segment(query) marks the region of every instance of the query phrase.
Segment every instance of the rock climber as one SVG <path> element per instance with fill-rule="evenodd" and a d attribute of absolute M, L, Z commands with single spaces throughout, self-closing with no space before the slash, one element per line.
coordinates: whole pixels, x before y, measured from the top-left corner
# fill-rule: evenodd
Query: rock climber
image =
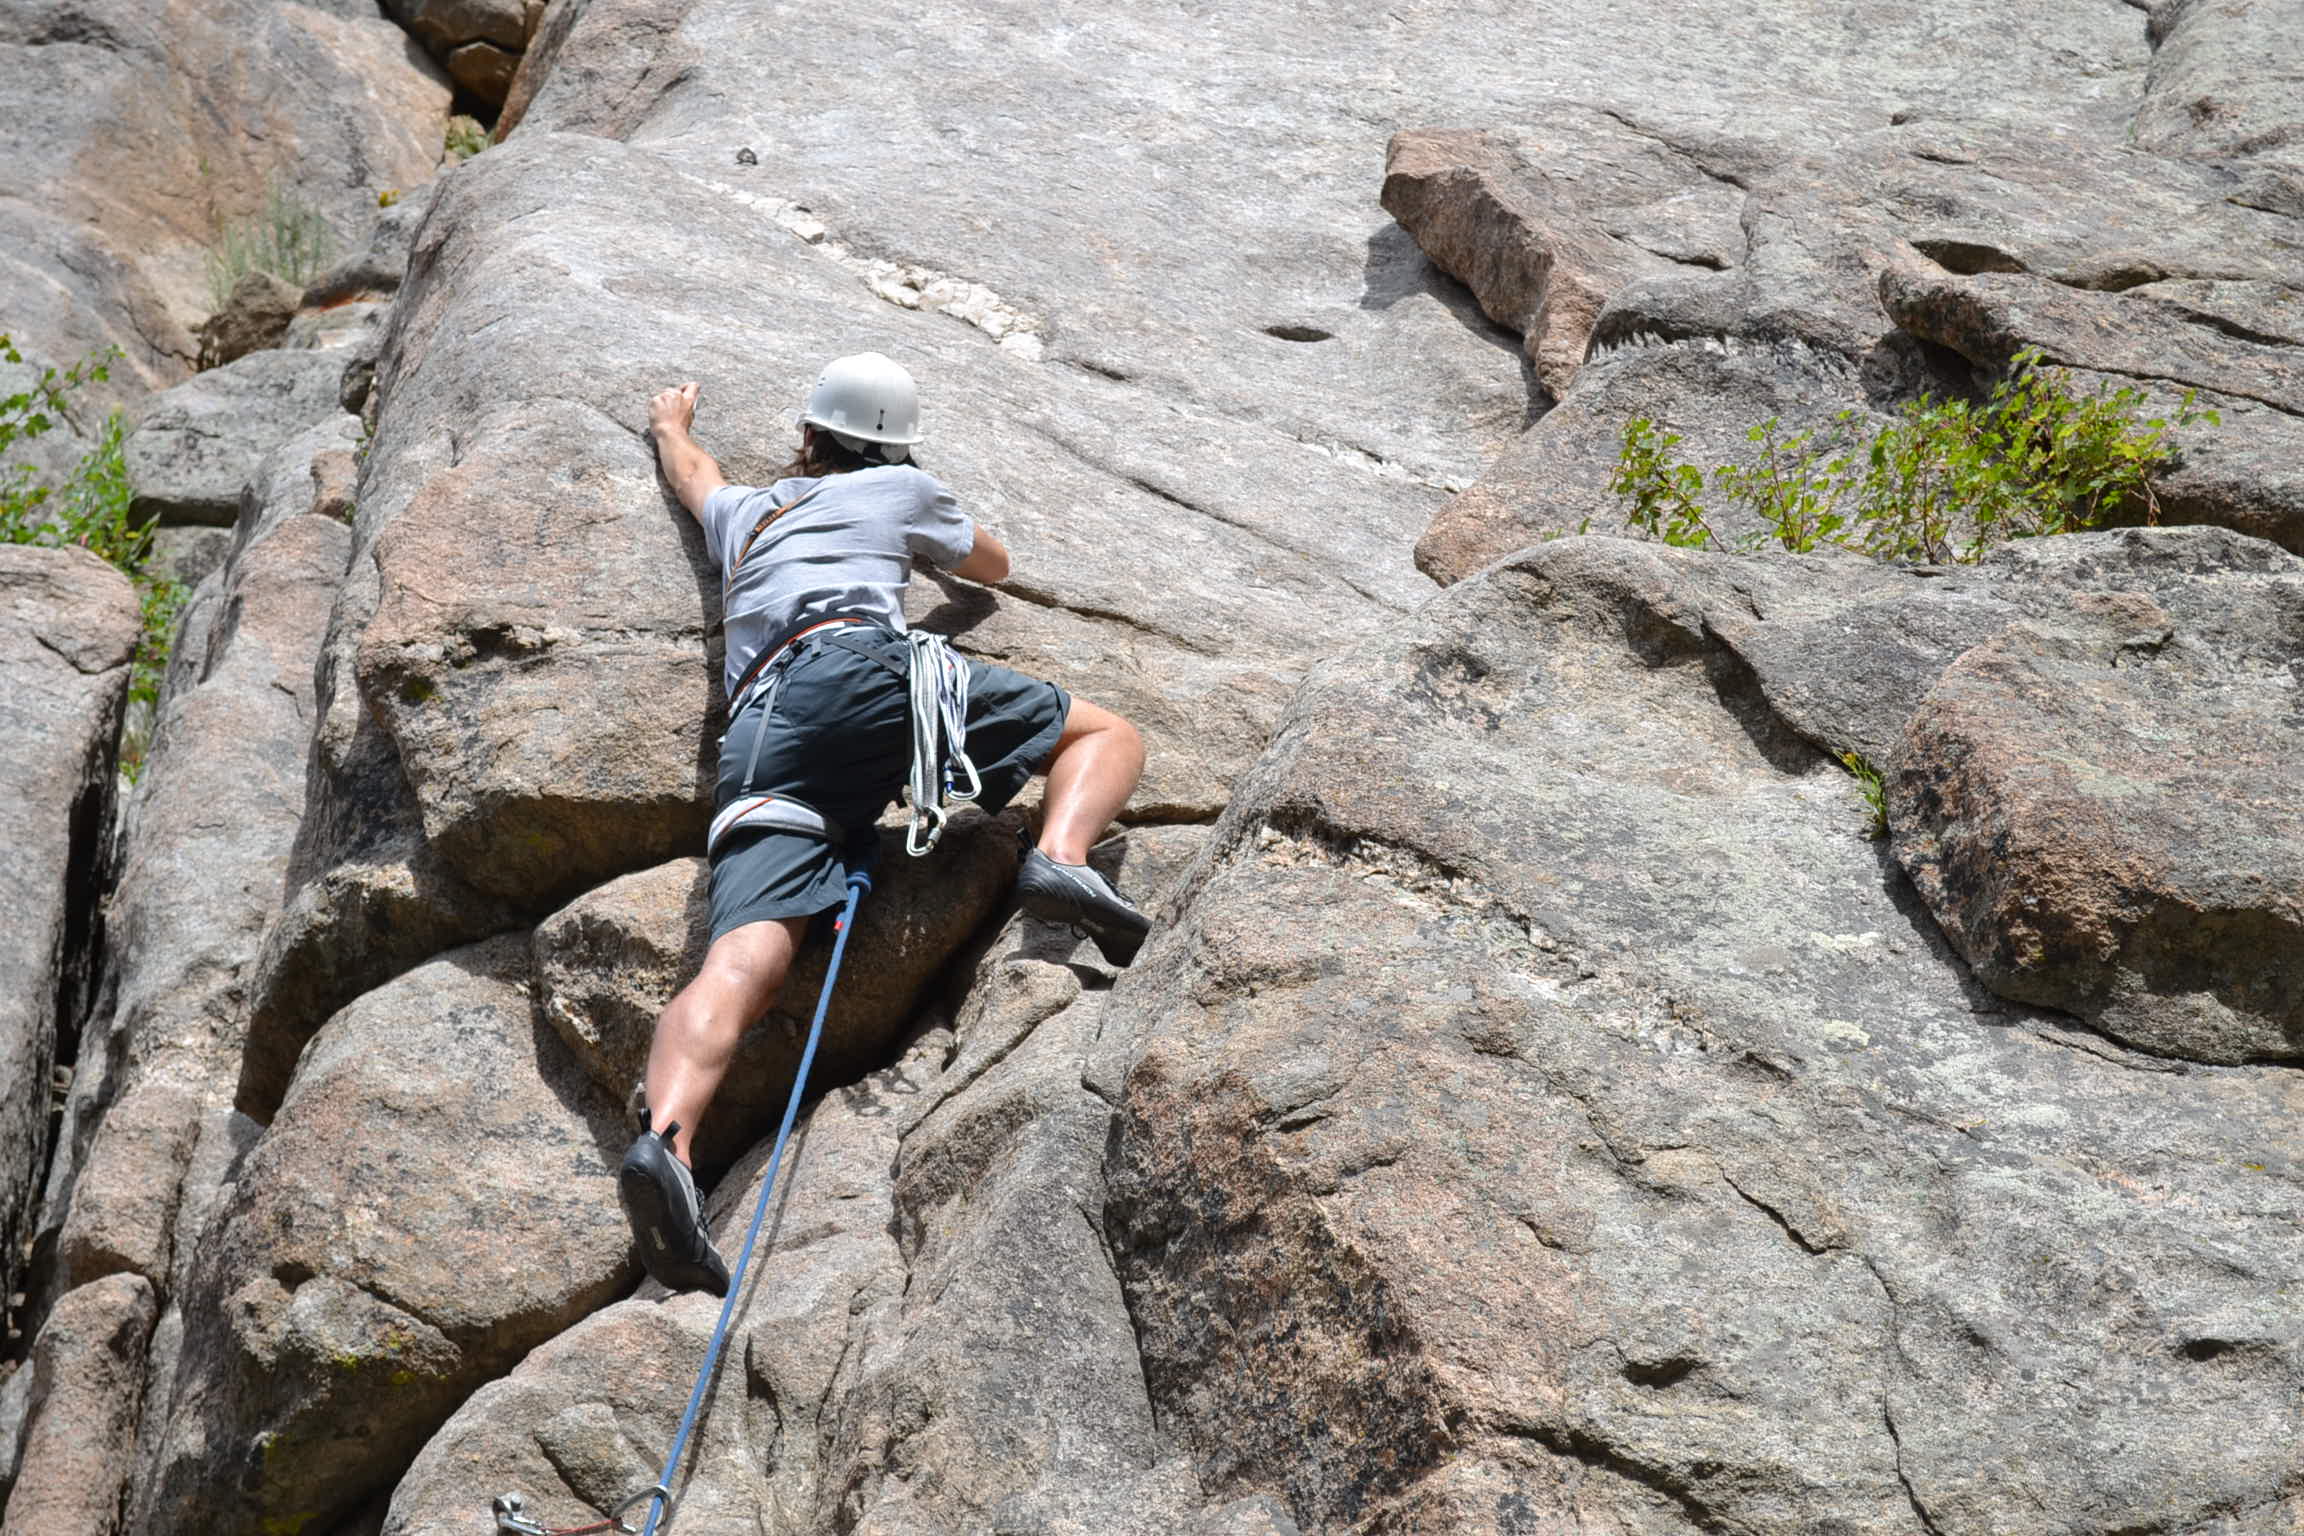
<path fill-rule="evenodd" d="M 645 1074 L 645 1124 L 620 1165 L 619 1191 L 647 1271 L 670 1289 L 726 1293 L 729 1273 L 705 1226 L 691 1170 L 693 1138 L 744 1032 L 773 1005 L 812 917 L 843 902 L 842 828 L 869 828 L 895 797 L 914 761 L 914 642 L 908 638 L 901 600 L 916 561 L 985 585 L 1007 579 L 1011 558 L 936 479 L 909 461 L 922 436 L 916 382 L 898 362 L 871 352 L 827 363 L 805 400 L 798 454 L 771 486 L 733 486 L 691 433 L 701 386 L 693 382 L 660 391 L 649 403 L 649 428 L 664 480 L 701 526 L 722 572 L 729 724 L 721 739 L 711 863 L 711 943 L 697 976 L 659 1015 Z M 1040 831 L 1017 877 L 1025 911 L 1086 934 L 1110 964 L 1127 965 L 1143 940 L 1148 919 L 1087 864 L 1088 850 L 1132 794 L 1145 760 L 1141 738 L 1130 722 L 1051 683 L 948 653 L 943 665 L 966 668 L 964 748 L 981 785 L 974 804 L 997 813 L 1035 772 L 1047 774 Z"/>

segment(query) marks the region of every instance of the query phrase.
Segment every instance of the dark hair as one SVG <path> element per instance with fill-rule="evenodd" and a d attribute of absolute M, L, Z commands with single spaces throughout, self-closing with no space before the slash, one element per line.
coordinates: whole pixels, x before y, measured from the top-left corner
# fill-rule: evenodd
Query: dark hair
<path fill-rule="evenodd" d="M 851 449 L 840 443 L 831 431 L 806 423 L 802 429 L 802 441 L 798 453 L 780 472 L 779 478 L 818 478 L 880 466 L 887 462 L 875 453 Z M 912 463 L 908 456 L 903 462 Z"/>

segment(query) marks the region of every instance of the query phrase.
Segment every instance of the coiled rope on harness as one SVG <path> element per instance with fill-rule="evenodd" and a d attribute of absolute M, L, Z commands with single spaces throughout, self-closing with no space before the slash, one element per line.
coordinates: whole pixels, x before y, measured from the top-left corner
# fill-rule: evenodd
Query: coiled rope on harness
<path fill-rule="evenodd" d="M 978 773 L 966 750 L 969 672 L 965 660 L 953 653 L 943 636 L 914 631 L 907 636 L 909 651 L 907 674 L 913 754 L 904 794 L 912 814 L 906 837 L 906 853 L 917 858 L 934 849 L 947 822 L 946 802 L 966 803 L 977 799 L 982 787 Z M 955 773 L 965 776 L 965 788 L 955 788 Z"/>
<path fill-rule="evenodd" d="M 716 1372 L 776 1186 L 782 1159 L 797 1118 L 861 899 L 872 888 L 870 843 L 851 849 L 846 882 L 846 901 L 836 922 L 834 944 L 817 1004 L 751 1220 L 699 1372 L 657 1482 L 619 1505 L 606 1522 L 566 1528 L 549 1528 L 528 1519 L 519 1494 L 499 1495 L 494 1504 L 498 1531 L 526 1536 L 585 1536 L 601 1532 L 634 1533 L 622 1518 L 625 1511 L 646 1500 L 650 1509 L 638 1536 L 654 1536 L 671 1503 L 673 1489 L 700 1411 Z"/>

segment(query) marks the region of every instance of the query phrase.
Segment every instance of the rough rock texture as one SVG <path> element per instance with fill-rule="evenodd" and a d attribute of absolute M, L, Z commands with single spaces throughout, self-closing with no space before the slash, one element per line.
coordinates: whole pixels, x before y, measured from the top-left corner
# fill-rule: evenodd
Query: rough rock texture
<path fill-rule="evenodd" d="M 634 1095 L 644 1071 L 657 1013 L 696 971 L 709 943 L 709 873 L 703 858 L 692 858 L 605 883 L 539 924 L 535 936 L 540 1009 L 596 1082 L 620 1100 Z M 1016 866 L 1015 817 L 994 820 L 972 815 L 957 819 L 935 851 L 917 862 L 902 852 L 900 833 L 887 833 L 872 895 L 861 911 L 826 1026 L 818 1070 L 827 1082 L 850 1081 L 889 1058 L 932 982 L 1008 893 Z M 723 1168 L 777 1124 L 821 989 L 830 937 L 820 930 L 801 954 L 776 1009 L 746 1033 L 696 1154 L 708 1172 Z"/>
<path fill-rule="evenodd" d="M 226 1124 L 244 1033 L 244 975 L 278 899 L 284 864 L 299 819 L 311 709 L 311 671 L 348 550 L 349 534 L 340 522 L 313 514 L 309 464 L 325 429 L 284 446 L 245 501 L 238 548 L 227 566 L 193 598 L 126 824 L 126 855 L 108 906 L 107 1009 L 84 1034 L 62 1146 L 49 1182 L 47 1225 L 56 1229 L 54 1283 L 61 1290 L 121 1269 L 167 1285 L 183 1202 L 182 1180 L 201 1139 L 230 1138 Z"/>
<path fill-rule="evenodd" d="M 860 68 L 855 31 L 752 0 L 561 0 L 517 73 L 512 138 L 442 179 L 382 334 L 369 328 L 391 255 L 308 305 L 290 339 L 341 343 L 337 402 L 368 416 L 345 575 L 316 672 L 306 812 L 246 995 L 236 1106 L 196 1143 L 150 1364 L 129 1529 L 472 1532 L 500 1488 L 571 1524 L 652 1478 L 714 1308 L 632 1283 L 609 1183 L 637 1031 L 684 962 L 715 714 L 716 580 L 638 433 L 652 389 L 701 379 L 701 435 L 740 480 L 773 474 L 813 364 L 867 346 L 901 357 L 928 386 L 928 462 L 1019 556 L 1001 590 L 921 580 L 912 618 L 1135 717 L 1153 749 L 1120 856 L 1162 933 L 1116 981 L 1066 934 L 955 902 L 856 980 L 903 1054 L 811 1111 L 681 1499 L 685 1526 L 1069 1533 L 2015 1531 L 2271 1533 L 2297 1520 L 2295 1069 L 2157 1055 L 1984 986 L 1878 842 L 1839 751 L 1897 761 L 1914 714 L 2012 635 L 2146 599 L 2183 621 L 2174 572 L 2240 540 L 2164 530 L 2091 573 L 1707 558 L 1608 539 L 1509 552 L 1600 507 L 1624 416 L 1655 414 L 1715 456 L 1769 410 L 1797 423 L 1975 382 L 1994 363 L 1900 326 L 1883 281 L 2070 289 L 2097 369 L 2142 335 L 2156 400 L 2201 360 L 2247 409 L 2281 418 L 2294 265 L 2280 158 L 2126 148 L 2153 64 L 2145 14 L 2109 0 L 2008 19 L 1979 0 L 1885 8 L 1560 5 L 1501 18 L 1460 3 L 1334 17 L 1258 0 L 1212 11 L 1013 9 L 893 0 Z M 2186 453 L 2202 514 L 2265 529 L 2277 435 L 2256 458 Z M 1386 140 L 1431 122 L 1398 205 L 1487 276 L 1460 290 L 1374 202 Z M 711 1193 L 720 1232 L 739 1230 L 767 1151 L 751 1146 Z M 1507 562 L 1434 605 L 1411 544 L 1436 573 Z M 2201 714 L 2204 681 L 2170 664 L 2157 699 Z"/>
<path fill-rule="evenodd" d="M 385 8 L 440 60 L 457 85 L 490 104 L 504 103 L 528 41 L 546 8 L 544 0 L 389 0 Z"/>
<path fill-rule="evenodd" d="M 884 1533 L 999 1529 L 1074 1533 L 1153 1529 L 1292 1536 L 1296 1527 L 1262 1498 L 1206 1512 L 1187 1466 L 1160 1442 L 1137 1369 L 1129 1315 L 1101 1248 L 1099 1163 L 1108 1109 L 1082 1082 L 1106 994 L 1067 966 L 1025 954 L 1013 924 L 984 953 L 953 1026 L 929 1031 L 894 1065 L 823 1098 L 796 1139 L 681 1503 L 680 1520 L 702 1530 L 745 1525 Z M 402 1481 L 384 1529 L 399 1536 L 463 1529 L 477 1490 L 519 1489 L 548 1524 L 579 1523 L 652 1482 L 712 1325 L 710 1299 L 690 1295 L 656 1303 L 643 1298 L 595 1316 L 468 1401 Z M 757 1200 L 765 1146 L 734 1170 L 711 1202 L 716 1231 L 739 1231 Z"/>
<path fill-rule="evenodd" d="M 2158 150 L 2210 159 L 2258 160 L 2304 169 L 2304 14 L 2292 0 L 2161 0 L 2151 7 L 2151 33 L 2155 48 L 2147 95 L 2136 119 L 2137 141 Z"/>
<path fill-rule="evenodd" d="M 1656 103 L 1637 114 L 1554 101 L 1511 130 L 1407 132 L 1393 140 L 1385 199 L 1434 258 L 1473 287 L 1489 314 L 1521 333 L 1557 405 L 1436 520 L 1418 547 L 1420 567 L 1451 581 L 1548 532 L 1621 528 L 1624 507 L 1608 488 L 1625 419 L 1641 414 L 1685 438 L 1678 456 L 1702 464 L 1754 461 L 1746 430 L 1772 416 L 1789 432 L 1823 427 L 1843 411 L 1882 411 L 1919 392 L 1961 393 L 1999 372 L 2026 347 L 2068 367 L 2083 390 L 2146 385 L 2148 412 L 2174 416 L 2186 387 L 2229 421 L 2178 430 L 2178 460 L 2159 477 L 2168 519 L 2219 523 L 2304 550 L 2304 490 L 2294 469 L 2304 438 L 2295 381 L 2304 353 L 2296 328 L 2297 224 L 2234 196 L 2231 175 L 2060 131 L 2017 136 L 1924 113 L 1822 142 Z"/>
<path fill-rule="evenodd" d="M 1284 1489 L 1299 1521 L 1323 1529 L 1497 1531 L 1560 1529 L 1954 1531 L 2022 1528 L 2050 1507 L 2067 1528 L 2279 1531 L 2294 1519 L 2295 1454 L 2280 1405 L 2296 1390 L 2296 1319 L 2276 1292 L 2299 1255 L 2291 1074 L 2270 1068 L 2173 1070 L 1982 994 L 1857 826 L 1854 786 L 1768 706 L 1764 690 L 1674 589 L 1723 581 L 1740 562 L 1582 539 L 1518 555 L 1309 684 L 1229 815 L 1176 927 L 1154 938 L 1105 1022 L 1138 1040 L 1111 1162 L 1114 1238 L 1160 1421 L 1191 1448 L 1208 1491 Z"/>
<path fill-rule="evenodd" d="M 1730 183 L 1712 180 L 1672 148 L 1602 113 L 1559 111 L 1516 144 L 1506 136 L 1476 131 L 1415 131 L 1397 136 L 1388 153 L 1382 205 L 1413 233 L 1434 261 L 1470 286 L 1490 319 L 1523 335 L 1539 381 L 1554 398 L 1564 395 L 1586 355 L 1602 306 L 1613 293 L 1633 282 L 1670 273 L 1675 262 L 1721 269 L 1740 260 L 1744 241 L 1736 220 L 1743 192 Z M 1558 165 L 1565 175 L 1547 176 L 1547 165 Z"/>
<path fill-rule="evenodd" d="M 634 429 L 664 355 L 687 355 L 707 382 L 706 432 L 739 476 L 772 474 L 789 429 L 761 382 L 845 347 L 882 344 L 945 380 L 940 470 L 977 487 L 978 514 L 1037 554 L 999 598 L 959 582 L 918 582 L 918 622 L 964 636 L 972 652 L 1053 677 L 1176 744 L 1155 758 L 1135 814 L 1162 819 L 1212 816 L 1310 654 L 1408 604 L 1424 585 L 1393 558 L 1427 504 L 1398 481 L 1262 428 L 1256 451 L 1290 464 L 1291 491 L 1352 512 L 1338 528 L 1289 523 L 1278 491 L 1180 450 L 1257 431 L 1170 407 L 1094 374 L 1049 369 L 965 326 L 889 306 L 836 259 L 783 231 L 749 195 L 678 177 L 663 184 L 664 216 L 625 228 L 629 185 L 655 173 L 653 156 L 595 138 L 531 131 L 463 168 L 440 192 L 396 308 L 377 442 L 361 487 L 357 554 L 323 673 L 315 805 L 256 989 L 257 1031 L 293 1041 L 355 992 L 449 943 L 543 915 L 595 882 L 692 853 L 706 818 L 716 716 L 714 578 Z M 494 528 L 493 559 L 469 559 L 468 530 Z M 581 270 L 591 299 L 572 312 L 562 273 Z M 740 282 L 757 300 L 732 313 L 718 299 Z M 1134 543 L 1141 557 L 1117 566 L 1101 552 Z M 1162 480 L 1152 458 L 1186 467 Z"/>
<path fill-rule="evenodd" d="M 92 975 L 95 911 L 111 818 L 115 744 L 140 625 L 137 596 L 126 578 L 85 551 L 5 545 L 0 552 L 0 781 L 9 786 L 0 836 L 0 909 L 10 914 L 0 944 L 0 973 L 11 979 L 0 999 L 0 1295 L 18 1290 L 51 1134 L 52 1073 L 61 1043 L 69 1060 Z"/>
<path fill-rule="evenodd" d="M 20 1463 L 0 1526 L 7 1536 L 108 1536 L 116 1530 L 133 1461 L 137 1401 L 156 1312 L 154 1286 L 141 1276 L 119 1273 L 73 1291 L 58 1303 L 42 1329 L 26 1371 L 31 1375 L 28 1424 Z"/>
<path fill-rule="evenodd" d="M 249 354 L 155 396 L 145 406 L 123 448 L 134 497 L 131 515 L 173 523 L 231 524 L 238 515 L 242 493 L 271 452 L 299 432 L 342 414 L 339 394 L 346 362 L 337 354 L 314 351 L 266 350 Z"/>
<path fill-rule="evenodd" d="M 167 1396 L 166 1430 L 134 1506 L 137 1530 L 257 1529 L 268 1523 L 320 1525 L 350 1513 L 394 1478 L 437 1423 L 469 1391 L 628 1287 L 635 1271 L 613 1191 L 613 1162 L 623 1143 L 619 1109 L 584 1078 L 534 1011 L 524 935 L 450 953 L 343 1011 L 314 1041 L 276 1118 L 243 1163 L 203 1237 L 183 1292 L 184 1342 L 173 1380 L 155 1384 Z"/>
<path fill-rule="evenodd" d="M 301 301 L 301 289 L 268 272 L 254 271 L 244 274 L 233 286 L 223 305 L 198 328 L 201 368 L 217 368 L 256 351 L 281 345 Z"/>
<path fill-rule="evenodd" d="M 334 0 L 312 5 L 276 0 L 226 0 L 158 6 L 103 0 L 61 6 L 42 0 L 11 0 L 0 12 L 0 314 L 28 352 L 60 365 L 104 343 L 123 347 L 127 359 L 102 397 L 108 405 L 179 380 L 194 357 L 188 328 L 211 308 L 204 255 L 226 224 L 257 212 L 273 186 L 322 212 L 345 244 L 363 239 L 381 190 L 425 183 L 437 164 L 450 91 L 445 77 L 399 29 L 370 6 Z"/>
<path fill-rule="evenodd" d="M 2097 539 L 2015 547 L 1993 566 L 2019 580 L 2083 581 L 2107 588 L 2042 621 L 2018 624 L 1962 655 L 1926 696 L 1899 751 L 1889 805 L 1899 860 L 1976 976 L 2004 996 L 2081 1015 L 2122 1041 L 2157 1053 L 2220 1064 L 2304 1056 L 2304 812 L 2296 764 L 2304 760 L 2304 562 L 2248 540 L 2199 549 L 2177 566 L 2136 533 L 2107 551 Z"/>

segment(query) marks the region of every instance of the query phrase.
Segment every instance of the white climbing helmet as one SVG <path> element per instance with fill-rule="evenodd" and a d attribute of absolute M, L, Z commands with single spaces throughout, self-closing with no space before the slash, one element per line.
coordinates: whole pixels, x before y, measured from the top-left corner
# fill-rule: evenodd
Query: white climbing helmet
<path fill-rule="evenodd" d="M 824 366 L 808 397 L 801 420 L 830 431 L 844 447 L 860 452 L 867 443 L 881 445 L 880 457 L 898 463 L 908 456 L 904 449 L 921 440 L 917 387 L 908 370 L 882 354 L 869 352 L 837 358 Z"/>

